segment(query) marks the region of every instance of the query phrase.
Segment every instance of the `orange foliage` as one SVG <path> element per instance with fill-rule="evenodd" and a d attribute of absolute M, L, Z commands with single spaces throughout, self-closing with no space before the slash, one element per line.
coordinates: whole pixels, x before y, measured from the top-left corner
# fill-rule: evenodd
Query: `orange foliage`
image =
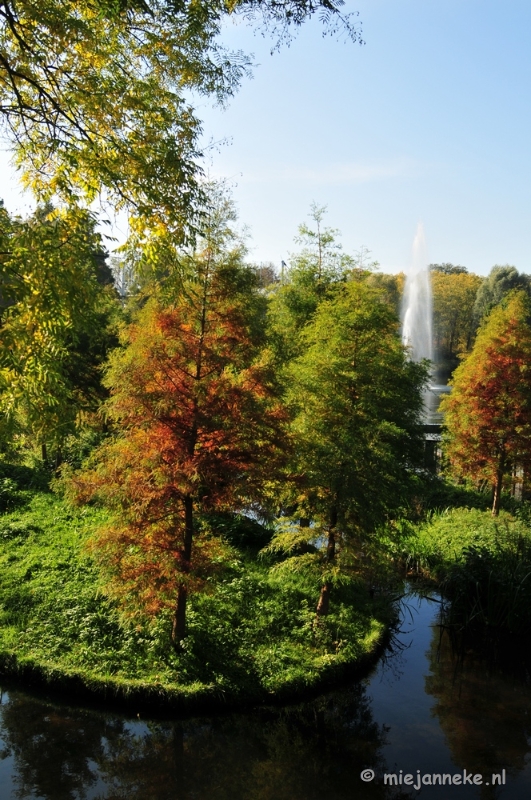
<path fill-rule="evenodd" d="M 531 468 L 531 334 L 529 302 L 522 291 L 509 296 L 504 306 L 496 307 L 480 330 L 471 354 L 454 372 L 452 393 L 442 402 L 448 434 L 447 456 L 453 469 L 457 474 L 479 480 L 488 480 L 494 488 L 494 502 L 493 513 L 497 513 L 503 477 L 515 467 Z"/>
<path fill-rule="evenodd" d="M 93 467 L 72 479 L 78 498 L 97 497 L 116 512 L 114 524 L 100 532 L 92 546 L 114 576 L 113 589 L 130 606 L 151 614 L 169 606 L 184 613 L 187 592 L 197 590 L 222 556 L 223 545 L 215 537 L 197 529 L 196 512 L 235 507 L 257 498 L 284 450 L 282 431 L 285 413 L 275 395 L 272 371 L 262 350 L 252 285 L 248 283 L 244 291 L 234 292 L 234 269 L 203 274 L 183 291 L 177 304 L 163 309 L 156 300 L 150 301 L 124 335 L 124 349 L 115 355 L 106 380 L 112 393 L 105 412 L 115 424 L 119 434 L 96 451 Z M 182 620 L 178 640 L 184 635 Z"/>

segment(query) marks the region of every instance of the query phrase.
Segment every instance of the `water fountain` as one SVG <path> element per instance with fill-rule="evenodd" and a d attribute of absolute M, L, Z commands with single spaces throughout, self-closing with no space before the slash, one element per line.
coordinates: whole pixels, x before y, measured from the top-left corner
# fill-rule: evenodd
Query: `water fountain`
<path fill-rule="evenodd" d="M 419 222 L 413 245 L 413 255 L 412 266 L 406 277 L 402 306 L 402 338 L 404 343 L 410 350 L 411 359 L 415 361 L 426 359 L 433 361 L 432 326 L 432 299 L 431 284 L 423 225 Z"/>
<path fill-rule="evenodd" d="M 432 376 L 434 363 L 432 323 L 433 315 L 431 281 L 423 225 L 419 222 L 413 245 L 412 265 L 406 277 L 402 305 L 402 338 L 404 345 L 408 347 L 411 359 L 417 362 L 427 358 L 432 364 Z M 424 424 L 426 448 L 425 463 L 428 468 L 435 470 L 437 458 L 437 443 L 440 439 L 440 428 L 442 421 L 442 416 L 438 411 L 441 395 L 449 390 L 446 386 L 434 385 L 431 381 L 424 394 Z"/>

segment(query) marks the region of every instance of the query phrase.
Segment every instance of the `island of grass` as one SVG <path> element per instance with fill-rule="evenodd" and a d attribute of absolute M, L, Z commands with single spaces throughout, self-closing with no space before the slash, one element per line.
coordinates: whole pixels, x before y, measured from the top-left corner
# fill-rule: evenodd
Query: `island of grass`
<path fill-rule="evenodd" d="M 531 628 L 531 510 L 529 503 L 509 502 L 507 508 L 494 517 L 490 511 L 477 508 L 454 508 L 432 514 L 414 533 L 406 544 L 407 557 L 410 573 L 420 575 L 436 584 L 449 603 L 443 623 L 457 636 L 457 642 L 462 649 L 471 648 L 497 660 L 505 653 L 509 657 L 517 652 L 518 658 L 531 656 L 530 638 Z"/>
<path fill-rule="evenodd" d="M 36 485 L 30 470 L 22 470 L 21 475 L 0 480 L 0 571 L 0 675 L 21 678 L 24 683 L 90 701 L 100 701 L 144 712 L 209 710 L 269 702 L 288 701 L 331 684 L 347 674 L 358 674 L 374 662 L 394 616 L 389 599 L 371 599 L 364 584 L 352 581 L 338 589 L 328 618 L 316 625 L 315 610 L 319 589 L 302 575 L 279 578 L 259 553 L 271 532 L 247 518 L 227 515 L 218 522 L 231 544 L 233 556 L 207 592 L 195 595 L 190 603 L 186 641 L 178 654 L 170 643 L 171 620 L 162 614 L 150 621 L 127 620 L 107 594 L 102 576 L 85 545 L 95 529 L 105 521 L 105 511 L 89 505 L 76 509 L 44 487 L 21 490 L 20 485 Z"/>

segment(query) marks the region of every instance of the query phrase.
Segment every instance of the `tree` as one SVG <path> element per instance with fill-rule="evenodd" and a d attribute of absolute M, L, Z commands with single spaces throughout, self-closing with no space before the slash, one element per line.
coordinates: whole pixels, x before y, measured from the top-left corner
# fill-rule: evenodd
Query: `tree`
<path fill-rule="evenodd" d="M 189 98 L 194 91 L 224 101 L 232 94 L 251 63 L 241 52 L 230 53 L 217 42 L 223 21 L 234 12 L 276 30 L 280 39 L 318 11 L 332 31 L 336 22 L 353 40 L 359 39 L 359 27 L 340 11 L 341 0 L 245 0 L 241 2 L 150 0 L 99 0 L 77 3 L 70 0 L 21 0 L 0 2 L 0 111 L 27 182 L 43 200 L 55 195 L 91 199 L 104 190 L 114 205 L 127 205 L 140 227 L 169 225 L 182 240 L 194 227 L 204 197 L 197 180 L 199 175 L 197 138 L 201 128 Z"/>
<path fill-rule="evenodd" d="M 252 267 L 256 272 L 261 289 L 266 289 L 272 285 L 279 282 L 279 278 L 273 262 L 261 262 L 261 263 L 252 265 Z"/>
<path fill-rule="evenodd" d="M 530 293 L 530 283 L 529 276 L 519 273 L 515 266 L 508 265 L 495 265 L 491 270 L 487 279 L 482 282 L 478 289 L 477 295 L 473 311 L 475 324 L 478 326 L 486 315 L 490 312 L 493 307 L 500 303 L 509 292 L 518 289 L 522 289 Z"/>
<path fill-rule="evenodd" d="M 442 274 L 447 275 L 452 275 L 465 274 L 468 272 L 467 268 L 460 265 L 454 265 L 451 263 L 446 262 L 439 264 L 430 264 L 429 269 L 433 272 Z"/>
<path fill-rule="evenodd" d="M 355 266 L 353 259 L 342 252 L 342 246 L 337 240 L 339 232 L 335 229 L 322 226 L 326 207 L 312 203 L 309 216 L 313 221 L 313 227 L 301 223 L 295 242 L 303 246 L 300 251 L 290 256 L 289 270 L 282 276 L 281 281 L 272 291 L 269 309 L 270 333 L 274 348 L 281 362 L 286 362 L 300 353 L 302 344 L 300 336 L 306 324 L 310 322 L 320 303 L 333 295 L 339 285 L 345 281 Z"/>
<path fill-rule="evenodd" d="M 446 263 L 445 265 L 431 265 L 431 280 L 433 296 L 433 322 L 434 344 L 438 365 L 449 375 L 457 365 L 459 354 L 468 351 L 471 347 L 477 326 L 475 322 L 473 311 L 477 293 L 483 281 L 481 277 L 468 273 L 464 267 L 455 267 Z"/>
<path fill-rule="evenodd" d="M 47 444 L 59 448 L 67 435 L 75 431 L 81 415 L 94 412 L 105 395 L 101 382 L 101 368 L 110 347 L 116 344 L 111 328 L 111 321 L 117 303 L 105 265 L 100 236 L 95 231 L 96 222 L 91 214 L 76 207 L 57 210 L 49 206 L 40 208 L 27 220 L 12 218 L 0 205 L 0 412 L 16 423 L 10 430 L 27 433 L 46 451 Z"/>
<path fill-rule="evenodd" d="M 323 302 L 303 333 L 304 353 L 290 365 L 290 398 L 293 414 L 292 430 L 294 454 L 292 503 L 296 509 L 294 516 L 311 521 L 311 526 L 291 524 L 273 540 L 272 547 L 292 552 L 302 542 L 326 540 L 326 549 L 292 558 L 295 567 L 298 559 L 321 565 L 321 587 L 317 613 L 322 616 L 328 613 L 331 589 L 341 567 L 378 527 L 404 507 L 413 481 L 413 465 L 420 463 L 422 448 L 421 420 L 423 387 L 427 380 L 427 366 L 409 361 L 398 334 L 398 320 L 379 292 L 361 282 L 350 281 L 334 297 Z"/>
<path fill-rule="evenodd" d="M 493 308 L 478 333 L 472 352 L 455 371 L 452 380 L 452 392 L 442 400 L 441 408 L 444 412 L 447 435 L 445 451 L 451 469 L 456 475 L 477 481 L 486 480 L 493 486 L 492 515 L 498 515 L 504 477 L 515 467 L 531 468 L 531 347 L 530 302 L 525 292 L 517 291 L 509 294 L 503 303 Z"/>
<path fill-rule="evenodd" d="M 371 273 L 367 278 L 368 285 L 377 288 L 393 310 L 397 318 L 400 318 L 402 297 L 404 289 L 405 279 L 405 274 L 402 272 L 395 275 L 383 273 Z"/>
<path fill-rule="evenodd" d="M 205 511 L 239 508 L 258 498 L 281 455 L 283 410 L 275 395 L 275 384 L 263 345 L 264 299 L 258 290 L 255 272 L 242 264 L 242 247 L 227 249 L 222 220 L 214 220 L 201 250 L 188 255 L 188 274 L 171 302 L 152 297 L 123 334 L 123 349 L 114 353 L 106 380 L 112 395 L 104 411 L 116 430 L 116 437 L 102 445 L 93 456 L 94 466 L 72 479 L 79 497 L 96 496 L 115 512 L 115 522 L 97 535 L 94 547 L 104 566 L 111 571 L 115 593 L 127 604 L 152 614 L 169 607 L 173 611 L 172 642 L 179 648 L 186 634 L 186 612 L 188 593 L 197 590 L 220 552 L 219 538 L 200 533 L 196 516 Z"/>

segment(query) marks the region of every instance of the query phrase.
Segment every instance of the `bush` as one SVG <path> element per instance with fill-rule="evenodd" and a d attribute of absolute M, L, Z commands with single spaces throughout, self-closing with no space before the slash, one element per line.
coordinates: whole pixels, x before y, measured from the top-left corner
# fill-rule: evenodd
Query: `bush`
<path fill-rule="evenodd" d="M 466 631 L 467 636 L 499 645 L 503 641 L 526 642 L 531 630 L 531 532 L 527 522 L 528 510 L 524 505 L 518 517 L 502 511 L 497 519 L 489 513 L 474 509 L 456 509 L 432 516 L 408 542 L 408 556 L 410 565 L 415 565 L 417 570 L 437 580 L 443 593 L 452 602 L 446 622 L 457 630 Z"/>
<path fill-rule="evenodd" d="M 425 514 L 431 512 L 443 511 L 449 508 L 472 508 L 482 510 L 487 510 L 491 508 L 492 504 L 491 492 L 481 492 L 464 485 L 457 485 L 439 476 L 427 474 L 422 477 L 419 501 L 420 510 Z"/>

